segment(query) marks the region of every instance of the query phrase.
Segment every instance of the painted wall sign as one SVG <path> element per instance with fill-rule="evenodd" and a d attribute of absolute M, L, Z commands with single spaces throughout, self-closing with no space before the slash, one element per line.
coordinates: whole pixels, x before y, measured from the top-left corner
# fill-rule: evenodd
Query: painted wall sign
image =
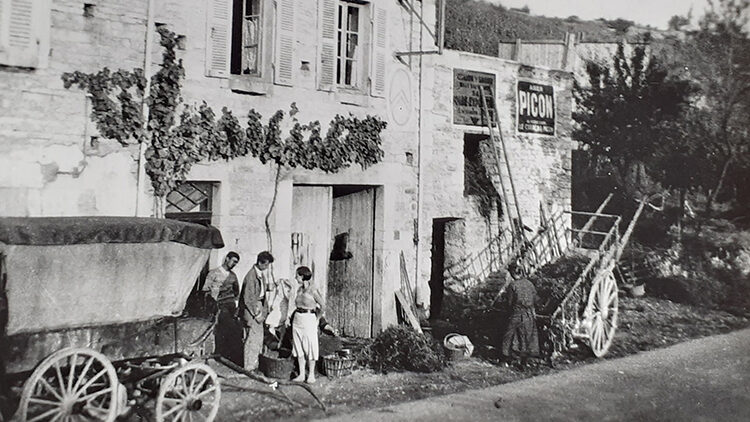
<path fill-rule="evenodd" d="M 411 76 L 405 69 L 398 69 L 393 75 L 391 79 L 388 94 L 388 104 L 393 121 L 399 126 L 404 126 L 408 124 L 413 113 L 412 87 Z"/>
<path fill-rule="evenodd" d="M 459 69 L 454 69 L 453 73 L 454 77 L 453 90 L 453 123 L 457 124 L 479 126 L 485 126 L 486 124 L 481 104 L 480 87 L 484 89 L 487 106 L 490 111 L 490 115 L 494 114 L 495 84 L 495 75 L 493 74 Z"/>
<path fill-rule="evenodd" d="M 549 85 L 544 85 L 526 81 L 518 81 L 517 90 L 517 131 L 520 133 L 532 133 L 548 135 L 555 135 L 555 115 L 556 115 L 553 86 Z"/>

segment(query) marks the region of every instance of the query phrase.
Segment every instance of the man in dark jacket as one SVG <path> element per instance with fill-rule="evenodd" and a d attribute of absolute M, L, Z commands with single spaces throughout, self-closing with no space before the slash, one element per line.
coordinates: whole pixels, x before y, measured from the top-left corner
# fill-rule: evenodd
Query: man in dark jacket
<path fill-rule="evenodd" d="M 252 370 L 257 368 L 259 355 L 262 351 L 263 341 L 263 324 L 268 312 L 266 300 L 266 294 L 270 287 L 272 275 L 267 271 L 274 261 L 274 257 L 267 250 L 258 254 L 256 263 L 244 277 L 242 289 L 240 293 L 238 314 L 245 328 L 244 353 L 244 369 Z"/>
<path fill-rule="evenodd" d="M 513 279 L 507 288 L 508 302 L 511 313 L 507 328 L 503 336 L 501 352 L 505 360 L 511 360 L 517 357 L 521 359 L 521 365 L 526 366 L 528 356 L 539 356 L 539 345 L 538 334 L 535 319 L 535 313 L 536 289 L 528 279 L 524 277 L 520 268 L 512 264 L 508 269 Z"/>

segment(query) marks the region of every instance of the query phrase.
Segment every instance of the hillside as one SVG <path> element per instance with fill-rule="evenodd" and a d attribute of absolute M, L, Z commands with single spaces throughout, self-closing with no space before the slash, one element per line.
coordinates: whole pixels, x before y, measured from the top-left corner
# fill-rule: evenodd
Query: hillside
<path fill-rule="evenodd" d="M 641 38 L 648 28 L 633 26 L 632 22 L 620 19 L 608 21 L 604 20 L 584 21 L 572 16 L 564 19 L 535 16 L 478 0 L 447 0 L 446 11 L 446 25 L 445 42 L 446 48 L 494 56 L 497 55 L 499 41 L 513 41 L 519 38 L 528 40 L 537 39 L 563 39 L 566 32 L 582 33 L 586 41 L 611 42 L 620 40 L 625 36 L 630 42 Z"/>

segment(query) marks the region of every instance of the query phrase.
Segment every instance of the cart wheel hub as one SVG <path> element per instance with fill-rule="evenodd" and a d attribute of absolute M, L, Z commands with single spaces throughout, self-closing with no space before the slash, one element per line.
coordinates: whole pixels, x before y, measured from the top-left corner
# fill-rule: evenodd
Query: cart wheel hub
<path fill-rule="evenodd" d="M 68 407 L 68 411 L 67 413 L 71 415 L 79 415 L 84 414 L 84 409 L 85 403 L 83 402 L 76 402 L 69 406 Z"/>
<path fill-rule="evenodd" d="M 193 400 L 190 405 L 189 408 L 191 411 L 200 411 L 203 405 L 202 400 L 198 399 L 194 400 Z"/>

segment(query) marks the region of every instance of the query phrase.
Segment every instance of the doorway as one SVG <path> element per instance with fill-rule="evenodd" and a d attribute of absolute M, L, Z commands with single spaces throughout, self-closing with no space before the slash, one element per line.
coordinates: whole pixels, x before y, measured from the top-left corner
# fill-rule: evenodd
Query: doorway
<path fill-rule="evenodd" d="M 433 219 L 432 228 L 431 263 L 431 270 L 429 284 L 431 290 L 430 299 L 430 319 L 439 319 L 441 316 L 444 294 L 445 294 L 445 268 L 453 263 L 462 256 L 464 248 L 463 246 L 464 232 L 464 220 L 450 217 Z"/>

